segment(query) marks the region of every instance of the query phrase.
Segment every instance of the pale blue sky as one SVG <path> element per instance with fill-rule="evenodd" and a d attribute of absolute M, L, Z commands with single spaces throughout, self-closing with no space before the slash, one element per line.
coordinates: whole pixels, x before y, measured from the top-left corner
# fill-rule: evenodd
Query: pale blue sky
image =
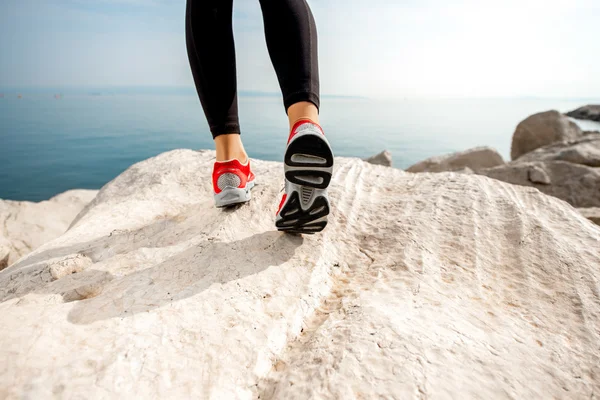
<path fill-rule="evenodd" d="M 308 0 L 317 20 L 322 93 L 376 97 L 491 97 L 496 96 L 597 97 L 600 92 L 600 54 L 597 43 L 600 32 L 600 0 L 454 0 Z M 0 7 L 0 87 L 31 86 L 67 87 L 72 86 L 192 86 L 192 80 L 185 49 L 184 26 L 185 0 L 2 0 Z M 258 0 L 234 0 L 234 21 L 240 90 L 278 92 L 277 81 L 267 54 Z"/>

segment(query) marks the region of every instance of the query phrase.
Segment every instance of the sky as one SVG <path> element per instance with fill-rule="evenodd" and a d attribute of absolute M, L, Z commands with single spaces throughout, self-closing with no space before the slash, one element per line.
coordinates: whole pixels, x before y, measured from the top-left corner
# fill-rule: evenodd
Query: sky
<path fill-rule="evenodd" d="M 319 63 L 322 94 L 381 98 L 448 97 L 548 97 L 575 98 L 598 97 L 600 90 L 600 54 L 597 43 L 600 33 L 600 0 L 307 0 L 316 19 L 319 42 Z M 80 87 L 159 86 L 193 87 L 185 46 L 185 0 L 2 0 L 0 7 L 0 87 Z M 239 91 L 277 92 L 279 88 L 266 48 L 259 0 L 234 0 L 234 23 Z"/>

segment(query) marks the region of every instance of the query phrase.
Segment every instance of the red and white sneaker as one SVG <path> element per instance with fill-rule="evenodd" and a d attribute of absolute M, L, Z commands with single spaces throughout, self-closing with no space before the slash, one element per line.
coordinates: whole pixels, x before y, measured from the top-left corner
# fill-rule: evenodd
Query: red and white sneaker
<path fill-rule="evenodd" d="M 218 208 L 248 201 L 252 198 L 250 191 L 254 185 L 254 181 L 255 177 L 250 168 L 250 161 L 248 157 L 248 160 L 244 165 L 236 159 L 225 161 L 215 161 L 212 175 L 213 183 L 215 204 Z"/>
<path fill-rule="evenodd" d="M 327 188 L 331 180 L 334 162 L 333 152 L 320 126 L 307 119 L 298 121 L 293 127 L 289 136 L 284 158 L 285 192 L 279 206 L 276 216 L 276 226 L 278 230 L 294 233 L 314 233 L 322 231 L 327 223 L 327 217 L 331 207 L 328 199 Z"/>

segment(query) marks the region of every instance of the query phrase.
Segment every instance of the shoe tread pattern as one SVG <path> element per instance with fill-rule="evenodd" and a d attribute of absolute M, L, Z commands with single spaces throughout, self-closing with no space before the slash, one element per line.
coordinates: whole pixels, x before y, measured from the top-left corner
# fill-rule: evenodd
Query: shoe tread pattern
<path fill-rule="evenodd" d="M 312 187 L 318 189 L 323 189 L 327 188 L 331 180 L 334 160 L 330 146 L 322 136 L 317 134 L 308 134 L 294 139 L 288 146 L 284 157 L 285 169 L 285 176 L 287 180 L 295 184 Z M 297 161 L 298 158 L 302 159 L 304 155 L 310 157 L 304 157 L 304 161 Z M 311 157 L 318 161 L 310 161 Z M 294 157 L 295 154 L 300 157 Z"/>
<path fill-rule="evenodd" d="M 298 192 L 294 191 L 291 194 L 289 199 L 278 214 L 281 218 L 276 221 L 276 226 L 278 230 L 293 233 L 311 234 L 321 232 L 327 224 L 327 220 L 322 219 L 330 213 L 330 207 L 327 198 L 323 196 L 317 196 L 308 209 L 304 210 L 301 206 L 300 196 Z"/>

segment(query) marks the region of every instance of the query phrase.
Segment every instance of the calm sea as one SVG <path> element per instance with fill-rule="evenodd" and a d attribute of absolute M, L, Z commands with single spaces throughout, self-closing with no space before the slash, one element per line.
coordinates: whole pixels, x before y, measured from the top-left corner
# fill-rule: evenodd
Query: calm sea
<path fill-rule="evenodd" d="M 98 189 L 133 163 L 172 149 L 182 148 L 199 149 L 212 148 L 212 140 L 197 97 L 192 92 L 155 94 L 150 91 L 146 93 L 72 93 L 56 99 L 52 93 L 26 93 L 19 99 L 15 92 L 0 94 L 0 199 L 40 201 L 72 188 Z M 404 168 L 427 157 L 483 145 L 494 147 L 507 159 L 509 154 L 511 136 L 517 123 L 532 113 L 552 109 L 568 111 L 593 100 L 492 99 L 480 100 L 375 100 L 371 99 L 324 97 L 322 101 L 321 122 L 337 156 L 367 157 L 387 148 L 392 152 L 395 167 Z M 281 101 L 277 96 L 241 95 L 239 104 L 244 145 L 252 158 L 281 161 L 287 135 L 287 122 Z M 586 123 L 585 128 L 600 130 L 600 124 Z"/>

